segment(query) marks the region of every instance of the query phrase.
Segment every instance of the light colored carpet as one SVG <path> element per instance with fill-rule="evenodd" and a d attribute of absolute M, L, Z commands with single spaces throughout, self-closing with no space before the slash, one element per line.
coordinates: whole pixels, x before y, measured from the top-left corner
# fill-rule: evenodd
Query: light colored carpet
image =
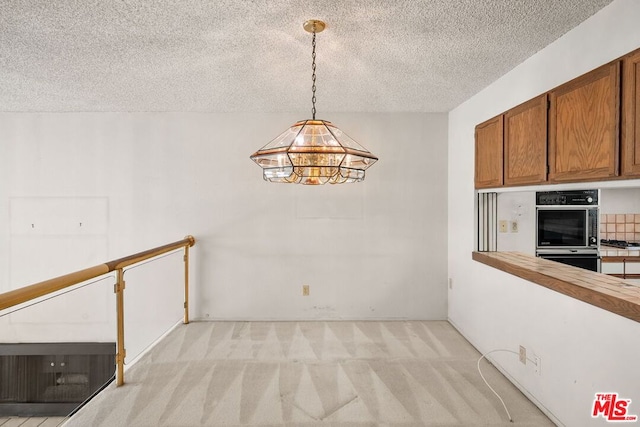
<path fill-rule="evenodd" d="M 483 373 L 508 406 L 515 423 L 510 423 L 500 403 L 482 381 L 476 369 L 479 353 L 446 321 L 399 321 L 394 322 L 196 322 L 178 327 L 126 373 L 126 385 L 118 388 L 113 384 L 70 419 L 66 426 L 220 426 L 241 425 L 264 426 L 414 426 L 418 425 L 433 426 L 544 426 L 553 424 L 504 377 L 494 367 L 483 361 Z"/>
<path fill-rule="evenodd" d="M 65 417 L 16 417 L 12 416 L 10 417 L 0 417 L 0 427 L 59 427 L 65 421 Z"/>

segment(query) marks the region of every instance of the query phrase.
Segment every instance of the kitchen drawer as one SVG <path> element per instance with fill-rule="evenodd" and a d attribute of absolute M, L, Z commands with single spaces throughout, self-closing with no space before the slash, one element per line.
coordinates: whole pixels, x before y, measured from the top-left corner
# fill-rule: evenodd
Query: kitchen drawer
<path fill-rule="evenodd" d="M 640 257 L 637 261 L 633 261 L 625 260 L 625 269 L 627 274 L 640 274 Z"/>
<path fill-rule="evenodd" d="M 623 274 L 624 268 L 624 266 L 622 262 L 611 263 L 603 262 L 601 264 L 601 273 L 606 274 Z"/>

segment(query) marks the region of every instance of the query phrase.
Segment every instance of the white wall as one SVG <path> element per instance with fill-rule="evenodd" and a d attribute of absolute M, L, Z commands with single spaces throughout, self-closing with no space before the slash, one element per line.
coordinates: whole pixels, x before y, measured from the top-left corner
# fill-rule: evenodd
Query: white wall
<path fill-rule="evenodd" d="M 1 113 L 0 124 L 3 136 L 0 142 L 0 292 L 69 270 L 55 271 L 55 260 L 66 257 L 64 252 L 36 260 L 31 268 L 48 274 L 28 274 L 22 262 L 9 273 L 16 241 L 9 224 L 24 221 L 22 210 L 10 210 L 11 200 L 52 198 L 74 200 L 99 197 L 107 201 L 108 208 L 105 252 L 84 261 L 92 265 L 192 235 L 198 240 L 193 250 L 193 318 L 211 319 L 446 319 L 447 114 L 326 114 L 332 122 L 379 157 L 363 183 L 320 187 L 271 184 L 263 181 L 261 170 L 248 157 L 300 117 L 283 114 L 94 113 Z M 302 297 L 302 284 L 310 284 L 310 296 Z"/>
<path fill-rule="evenodd" d="M 539 94 L 628 52 L 640 47 L 640 2 L 633 0 L 616 0 L 597 14 L 528 60 L 449 113 L 449 242 L 456 242 L 449 245 L 449 272 L 453 285 L 449 293 L 449 319 L 471 342 L 484 352 L 499 348 L 517 351 L 521 344 L 542 358 L 542 376 L 537 376 L 532 369 L 518 365 L 517 356 L 509 353 L 493 354 L 492 358 L 523 390 L 563 424 L 570 426 L 602 425 L 605 421 L 591 419 L 590 410 L 595 392 L 614 391 L 633 400 L 633 413 L 640 413 L 640 324 L 596 308 L 472 261 L 471 254 L 474 248 L 474 191 L 473 186 L 474 126 L 479 123 Z M 586 182 L 585 187 L 595 186 Z"/>
<path fill-rule="evenodd" d="M 614 189 L 601 189 L 601 204 L 600 213 L 602 214 L 619 213 L 640 213 L 640 188 L 630 188 Z"/>
<path fill-rule="evenodd" d="M 516 251 L 535 255 L 536 222 L 535 199 L 535 192 L 531 191 L 523 191 L 521 192 L 510 192 L 498 194 L 498 221 L 502 220 L 507 221 L 507 232 L 498 232 L 497 250 L 502 251 Z M 513 222 L 517 223 L 516 231 L 513 230 Z"/>

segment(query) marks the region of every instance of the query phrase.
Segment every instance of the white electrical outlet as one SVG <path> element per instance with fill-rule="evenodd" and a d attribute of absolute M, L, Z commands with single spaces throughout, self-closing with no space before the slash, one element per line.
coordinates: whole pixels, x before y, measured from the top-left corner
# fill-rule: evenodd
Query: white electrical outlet
<path fill-rule="evenodd" d="M 511 224 L 511 232 L 513 233 L 517 233 L 518 231 L 518 222 L 516 221 L 512 221 Z"/>
<path fill-rule="evenodd" d="M 519 347 L 519 360 L 521 363 L 526 365 L 527 356 L 526 355 L 526 348 L 521 345 Z"/>

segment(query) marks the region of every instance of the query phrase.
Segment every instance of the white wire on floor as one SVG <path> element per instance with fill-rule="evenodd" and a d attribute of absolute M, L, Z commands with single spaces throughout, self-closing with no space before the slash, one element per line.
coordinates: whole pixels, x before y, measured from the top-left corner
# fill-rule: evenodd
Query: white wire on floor
<path fill-rule="evenodd" d="M 513 420 L 508 410 L 506 405 L 503 400 L 500 396 L 489 384 L 482 373 L 480 367 L 480 363 L 483 358 L 486 359 L 486 356 L 492 353 L 497 352 L 507 352 L 519 355 L 519 353 L 511 350 L 505 349 L 495 349 L 484 354 L 478 359 L 477 364 L 477 368 L 480 375 L 483 380 L 487 386 L 498 398 L 502 404 L 509 419 L 509 421 L 513 423 Z"/>

